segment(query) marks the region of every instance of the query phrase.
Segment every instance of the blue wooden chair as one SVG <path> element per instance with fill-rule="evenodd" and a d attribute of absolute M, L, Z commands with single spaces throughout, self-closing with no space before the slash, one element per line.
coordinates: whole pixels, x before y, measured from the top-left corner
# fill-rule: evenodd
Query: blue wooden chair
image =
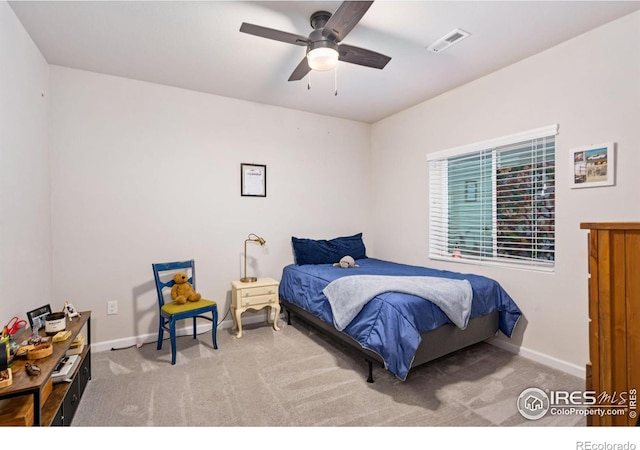
<path fill-rule="evenodd" d="M 173 274 L 179 272 L 186 272 L 190 276 L 189 281 L 195 291 L 195 260 L 152 264 L 159 305 L 160 314 L 157 347 L 159 351 L 162 347 L 165 330 L 170 334 L 172 358 L 170 363 L 174 365 L 176 361 L 176 324 L 177 320 L 193 318 L 193 338 L 196 339 L 196 319 L 201 318 L 212 322 L 212 340 L 214 349 L 217 349 L 216 330 L 217 332 L 218 318 L 217 305 L 215 301 L 201 299 L 195 302 L 190 302 L 180 305 L 172 301 L 165 303 L 163 289 L 171 289 L 174 284 Z M 168 281 L 162 281 L 161 276 L 170 273 Z M 207 316 L 211 312 L 211 317 Z"/>

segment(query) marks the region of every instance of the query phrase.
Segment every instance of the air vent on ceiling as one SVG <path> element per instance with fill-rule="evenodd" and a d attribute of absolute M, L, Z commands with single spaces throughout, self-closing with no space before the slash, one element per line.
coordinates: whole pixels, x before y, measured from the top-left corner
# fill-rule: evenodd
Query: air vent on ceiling
<path fill-rule="evenodd" d="M 464 39 L 471 34 L 461 29 L 455 29 L 446 35 L 436 41 L 426 48 L 433 53 L 440 53 L 448 48 Z"/>

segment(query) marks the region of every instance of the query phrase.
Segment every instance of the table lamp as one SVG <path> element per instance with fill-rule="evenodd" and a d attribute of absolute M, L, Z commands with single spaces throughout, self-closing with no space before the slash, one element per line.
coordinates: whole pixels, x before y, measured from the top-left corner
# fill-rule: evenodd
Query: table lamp
<path fill-rule="evenodd" d="M 260 244 L 260 246 L 264 246 L 266 242 L 263 238 L 252 233 L 248 235 L 248 238 L 244 242 L 244 270 L 243 277 L 239 280 L 244 283 L 248 283 L 257 281 L 257 277 L 247 277 L 246 273 L 247 271 L 247 242 L 255 242 Z"/>

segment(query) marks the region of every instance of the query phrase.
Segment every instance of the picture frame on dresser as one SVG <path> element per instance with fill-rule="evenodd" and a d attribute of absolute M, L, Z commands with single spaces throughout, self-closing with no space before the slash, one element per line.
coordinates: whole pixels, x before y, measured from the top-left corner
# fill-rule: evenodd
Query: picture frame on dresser
<path fill-rule="evenodd" d="M 80 314 L 71 302 L 65 301 L 65 311 L 67 315 L 68 318 L 78 317 Z"/>
<path fill-rule="evenodd" d="M 27 312 L 27 316 L 31 329 L 33 329 L 35 321 L 36 323 L 39 319 L 39 327 L 44 326 L 44 320 L 46 316 L 52 312 L 51 308 L 49 304 L 48 304 L 31 311 Z"/>

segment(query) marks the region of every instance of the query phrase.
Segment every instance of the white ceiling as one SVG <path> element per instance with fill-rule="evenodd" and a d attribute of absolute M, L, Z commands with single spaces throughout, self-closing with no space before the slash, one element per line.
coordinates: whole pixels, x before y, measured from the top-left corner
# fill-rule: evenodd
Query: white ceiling
<path fill-rule="evenodd" d="M 48 63 L 316 113 L 371 123 L 532 55 L 601 25 L 640 9 L 639 1 L 376 1 L 355 28 L 342 42 L 388 55 L 392 58 L 383 71 L 341 62 L 337 71 L 338 96 L 334 95 L 334 72 L 312 72 L 311 89 L 307 89 L 308 77 L 300 81 L 288 82 L 288 77 L 305 54 L 305 48 L 239 32 L 241 22 L 247 22 L 305 36 L 312 32 L 309 16 L 317 10 L 335 11 L 342 2 L 322 1 L 228 1 L 13 1 L 9 3 Z M 471 36 L 438 55 L 425 50 L 428 45 L 457 27 L 469 32 Z"/>

